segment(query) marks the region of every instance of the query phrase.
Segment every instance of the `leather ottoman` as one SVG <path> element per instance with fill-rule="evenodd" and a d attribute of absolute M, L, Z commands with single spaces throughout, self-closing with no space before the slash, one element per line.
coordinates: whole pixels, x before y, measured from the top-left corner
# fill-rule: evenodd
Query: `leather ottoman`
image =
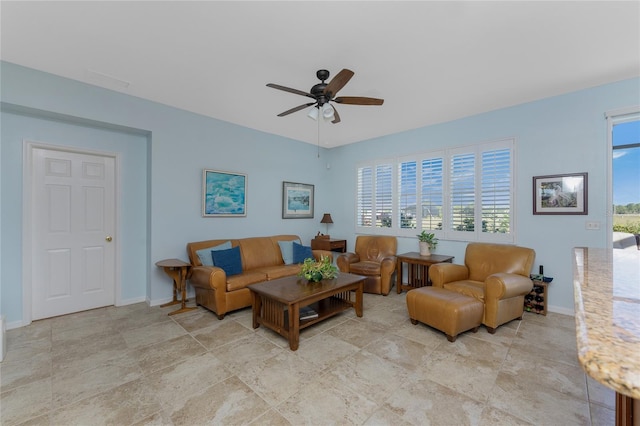
<path fill-rule="evenodd" d="M 409 314 L 412 323 L 417 325 L 418 321 L 444 332 L 450 342 L 454 342 L 459 334 L 471 329 L 475 334 L 482 322 L 484 307 L 482 302 L 472 297 L 437 287 L 428 286 L 410 290 L 405 297 Z"/>

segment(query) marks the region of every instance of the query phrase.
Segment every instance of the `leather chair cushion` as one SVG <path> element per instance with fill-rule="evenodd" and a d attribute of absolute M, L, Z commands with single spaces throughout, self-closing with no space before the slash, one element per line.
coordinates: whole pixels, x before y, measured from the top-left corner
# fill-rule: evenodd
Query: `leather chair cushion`
<path fill-rule="evenodd" d="M 470 280 L 463 280 L 444 284 L 443 288 L 448 290 L 472 297 L 477 300 L 484 302 L 485 297 L 484 284 L 483 282 L 474 281 Z"/>
<path fill-rule="evenodd" d="M 349 272 L 355 274 L 360 275 L 371 276 L 380 275 L 381 267 L 381 263 L 374 261 L 363 261 L 359 262 L 350 264 L 349 268 Z"/>
<path fill-rule="evenodd" d="M 240 274 L 231 276 L 227 276 L 227 283 L 226 287 L 228 292 L 244 288 L 251 284 L 262 282 L 267 280 L 267 273 L 262 272 L 247 271 Z"/>

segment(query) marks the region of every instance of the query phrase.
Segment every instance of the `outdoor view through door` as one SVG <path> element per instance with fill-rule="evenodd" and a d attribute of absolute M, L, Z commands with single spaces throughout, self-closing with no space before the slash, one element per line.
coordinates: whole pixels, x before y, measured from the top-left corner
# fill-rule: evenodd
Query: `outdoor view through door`
<path fill-rule="evenodd" d="M 612 146 L 613 210 L 613 228 L 614 236 L 613 241 L 614 247 L 619 248 L 620 240 L 624 238 L 633 242 L 629 234 L 635 235 L 637 248 L 640 246 L 640 113 L 631 119 L 614 124 L 612 131 Z"/>

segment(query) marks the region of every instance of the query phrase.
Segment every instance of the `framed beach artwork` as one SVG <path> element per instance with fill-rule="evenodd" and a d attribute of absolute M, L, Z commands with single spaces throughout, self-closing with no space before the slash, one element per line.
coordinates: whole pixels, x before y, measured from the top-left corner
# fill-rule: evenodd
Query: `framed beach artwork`
<path fill-rule="evenodd" d="M 314 218 L 314 185 L 299 183 L 287 182 L 283 182 L 283 194 L 282 219 L 304 218 Z"/>
<path fill-rule="evenodd" d="M 203 190 L 202 211 L 203 217 L 246 217 L 247 186 L 247 175 L 245 174 L 204 169 L 203 174 L 202 192 Z"/>
<path fill-rule="evenodd" d="M 540 215 L 588 215 L 588 173 L 575 173 L 568 174 L 537 176 L 533 176 L 533 214 Z"/>

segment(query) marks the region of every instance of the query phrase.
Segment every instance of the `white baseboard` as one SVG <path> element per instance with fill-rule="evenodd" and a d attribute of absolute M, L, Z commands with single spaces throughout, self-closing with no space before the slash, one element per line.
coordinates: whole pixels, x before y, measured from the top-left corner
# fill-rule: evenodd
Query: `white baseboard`
<path fill-rule="evenodd" d="M 124 306 L 143 302 L 148 302 L 148 300 L 144 297 L 140 297 L 138 298 L 129 299 L 125 300 L 122 300 L 114 306 L 116 306 L 116 307 L 120 306 Z"/>

